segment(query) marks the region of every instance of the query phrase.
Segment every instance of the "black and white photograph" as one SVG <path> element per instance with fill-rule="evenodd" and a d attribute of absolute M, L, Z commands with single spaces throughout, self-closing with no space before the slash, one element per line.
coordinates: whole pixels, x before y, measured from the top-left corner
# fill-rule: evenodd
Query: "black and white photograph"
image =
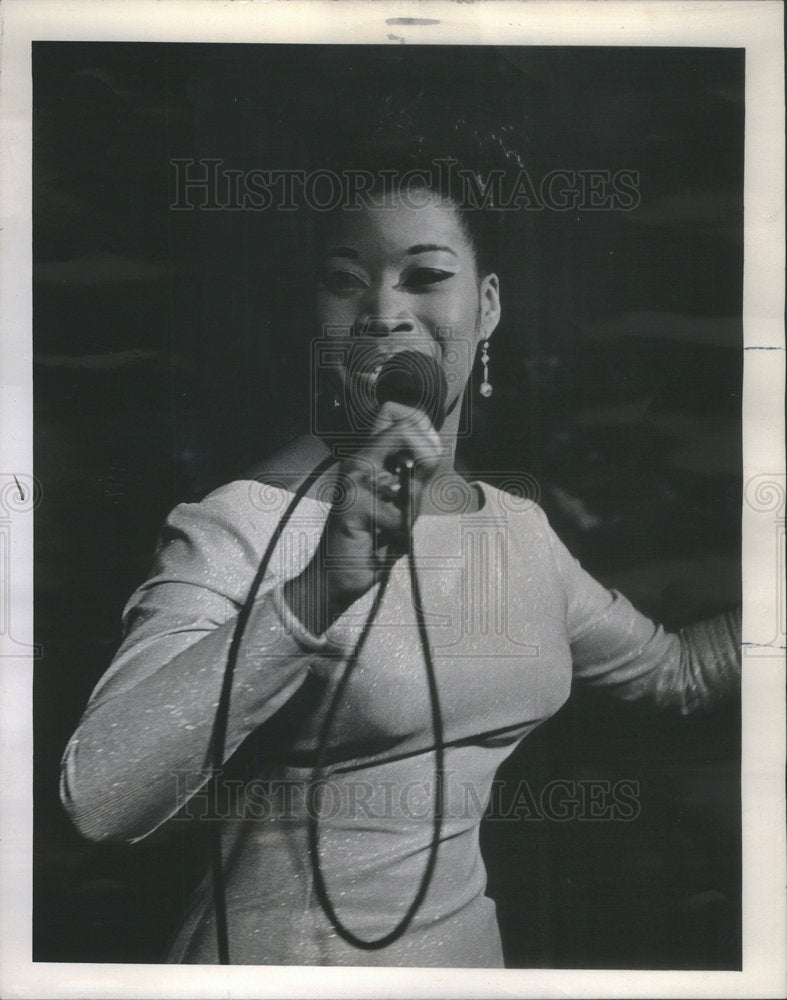
<path fill-rule="evenodd" d="M 376 969 L 375 996 L 391 970 L 455 972 L 452 996 L 482 995 L 481 970 L 513 976 L 510 995 L 534 995 L 527 974 L 567 971 L 678 974 L 662 995 L 704 995 L 697 974 L 746 974 L 751 798 L 746 765 L 757 723 L 741 706 L 741 677 L 777 676 L 783 665 L 783 456 L 752 465 L 753 442 L 771 439 L 747 419 L 753 372 L 763 370 L 763 413 L 785 360 L 778 314 L 752 325 L 751 232 L 751 56 L 745 42 L 567 40 L 431 35 L 428 4 L 388 11 L 374 44 L 341 31 L 266 39 L 262 7 L 248 4 L 249 34 L 173 37 L 170 31 L 30 38 L 31 466 L 2 469 L 6 554 L 18 519 L 32 520 L 32 629 L 3 612 L 7 656 L 32 664 L 29 960 L 38 967 L 145 969 L 149 988 L 176 966 L 195 980 L 210 967 Z M 766 581 L 747 568 L 746 517 L 765 523 Z M 453 4 L 480 23 L 489 4 Z M 121 995 L 113 972 L 103 995 Z"/>

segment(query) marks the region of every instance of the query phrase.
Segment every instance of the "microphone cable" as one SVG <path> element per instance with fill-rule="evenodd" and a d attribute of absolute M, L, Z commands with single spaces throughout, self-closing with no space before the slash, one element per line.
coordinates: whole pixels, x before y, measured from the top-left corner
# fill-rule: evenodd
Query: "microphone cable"
<path fill-rule="evenodd" d="M 206 757 L 206 765 L 214 776 L 220 774 L 223 766 L 230 702 L 235 668 L 241 643 L 257 594 L 266 574 L 274 550 L 292 515 L 310 487 L 336 461 L 332 455 L 322 460 L 305 478 L 298 488 L 272 535 L 236 621 L 226 662 L 220 695 Z M 230 960 L 222 845 L 221 825 L 216 822 L 211 840 L 211 865 L 214 914 L 215 918 L 219 964 L 229 966 Z"/>
<path fill-rule="evenodd" d="M 388 946 L 403 935 L 422 904 L 432 880 L 437 860 L 442 829 L 444 805 L 444 728 L 435 671 L 431 653 L 413 551 L 414 495 L 414 467 L 412 461 L 406 461 L 402 468 L 405 480 L 403 513 L 406 529 L 406 551 L 411 589 L 420 642 L 425 662 L 431 709 L 435 759 L 434 811 L 429 855 L 416 893 L 405 914 L 393 929 L 380 937 L 370 940 L 360 938 L 341 921 L 330 898 L 319 858 L 319 814 L 316 785 L 324 773 L 331 728 L 340 702 L 381 605 L 391 574 L 391 566 L 387 567 L 361 635 L 347 661 L 319 734 L 316 761 L 307 792 L 307 816 L 309 853 L 317 898 L 333 927 L 344 940 L 361 950 L 376 950 Z M 296 491 L 270 539 L 237 619 L 227 657 L 220 695 L 206 757 L 213 776 L 220 774 L 223 765 L 232 685 L 241 642 L 259 589 L 265 577 L 274 550 L 291 517 L 310 487 L 337 460 L 331 455 L 322 460 L 305 478 Z M 217 823 L 211 841 L 211 873 L 219 965 L 230 965 L 230 956 L 223 858 L 221 825 Z"/>
<path fill-rule="evenodd" d="M 416 893 L 405 914 L 391 931 L 375 939 L 363 939 L 350 930 L 339 917 L 331 900 L 321 867 L 319 851 L 319 810 L 317 785 L 324 772 L 330 733 L 337 710 L 377 614 L 391 575 L 391 565 L 387 568 L 360 636 L 346 664 L 323 723 L 318 742 L 318 754 L 307 793 L 307 814 L 309 853 L 316 894 L 324 912 L 337 932 L 345 941 L 361 950 L 375 950 L 385 948 L 403 935 L 422 904 L 432 879 L 436 865 L 442 829 L 444 801 L 444 749 L 443 722 L 434 667 L 430 649 L 413 551 L 413 529 L 414 467 L 411 460 L 402 464 L 406 482 L 404 510 L 409 576 L 420 641 L 425 663 L 429 689 L 435 757 L 434 778 L 434 802 L 432 834 L 428 858 Z"/>

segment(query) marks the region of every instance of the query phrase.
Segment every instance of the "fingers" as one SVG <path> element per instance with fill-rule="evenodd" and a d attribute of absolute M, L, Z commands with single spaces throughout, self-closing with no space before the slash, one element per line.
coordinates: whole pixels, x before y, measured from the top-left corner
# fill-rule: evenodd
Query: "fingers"
<path fill-rule="evenodd" d="M 392 402 L 386 402 L 380 409 L 373 425 L 370 441 L 370 445 L 387 442 L 387 435 L 400 436 L 404 445 L 422 452 L 424 458 L 439 457 L 442 446 L 440 437 L 428 417 L 422 410 Z"/>
<path fill-rule="evenodd" d="M 410 516 L 417 515 L 425 483 L 436 469 L 443 454 L 443 445 L 428 416 L 421 411 L 398 403 L 388 402 L 381 407 L 369 437 L 361 448 L 341 461 L 337 474 L 346 480 L 340 495 L 345 499 L 334 505 L 329 518 L 329 531 L 335 551 L 362 564 L 356 575 L 367 579 L 369 572 L 377 580 L 385 568 L 407 551 L 409 534 L 404 515 L 409 504 Z M 413 483 L 396 467 L 412 461 Z"/>
<path fill-rule="evenodd" d="M 427 414 L 421 409 L 392 401 L 386 401 L 379 409 L 372 427 L 372 435 L 390 428 L 412 428 L 432 439 L 435 443 L 439 443 L 439 436 L 435 430 Z"/>
<path fill-rule="evenodd" d="M 367 444 L 355 454 L 355 459 L 370 462 L 380 470 L 392 472 L 405 456 L 409 456 L 413 463 L 418 478 L 426 478 L 437 466 L 443 451 L 442 442 L 427 415 L 421 411 L 398 403 L 387 402 L 380 409 Z"/>
<path fill-rule="evenodd" d="M 374 511 L 376 523 L 391 528 L 396 526 L 408 496 L 408 485 L 413 486 L 412 510 L 417 511 L 423 486 L 437 468 L 442 454 L 441 441 L 428 419 L 423 415 L 393 404 L 380 418 L 378 428 L 365 446 L 346 461 L 341 471 L 349 476 L 356 488 L 362 509 L 364 505 L 363 495 L 374 500 L 380 508 Z M 412 484 L 402 470 L 407 467 L 412 468 Z"/>

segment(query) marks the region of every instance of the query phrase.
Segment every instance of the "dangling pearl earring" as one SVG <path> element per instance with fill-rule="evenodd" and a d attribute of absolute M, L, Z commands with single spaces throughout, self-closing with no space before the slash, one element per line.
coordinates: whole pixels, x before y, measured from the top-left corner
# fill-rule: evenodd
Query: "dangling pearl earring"
<path fill-rule="evenodd" d="M 488 352 L 489 342 L 487 339 L 483 344 L 482 348 L 481 361 L 483 365 L 483 380 L 480 386 L 480 394 L 486 398 L 492 396 L 493 388 L 489 380 L 488 364 L 490 359 Z"/>

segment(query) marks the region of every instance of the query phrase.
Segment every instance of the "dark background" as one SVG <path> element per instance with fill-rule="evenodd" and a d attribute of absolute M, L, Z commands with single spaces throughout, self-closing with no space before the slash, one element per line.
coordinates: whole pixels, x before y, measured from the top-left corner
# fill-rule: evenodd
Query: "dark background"
<path fill-rule="evenodd" d="M 490 350 L 494 396 L 473 406 L 474 437 L 462 456 L 470 473 L 518 472 L 532 476 L 555 529 L 591 572 L 668 627 L 678 627 L 739 602 L 743 114 L 743 51 L 698 49 L 381 47 L 34 43 L 34 321 L 35 471 L 44 492 L 36 517 L 36 638 L 44 647 L 36 669 L 34 960 L 40 961 L 158 962 L 203 856 L 196 832 L 160 831 L 133 848 L 91 847 L 74 833 L 57 800 L 58 757 L 118 642 L 122 604 L 148 570 L 158 526 L 175 502 L 200 496 L 305 428 L 309 321 L 303 284 L 304 222 L 298 213 L 172 212 L 173 157 L 216 157 L 244 169 L 295 165 L 306 150 L 405 82 L 435 106 L 470 109 L 521 126 L 523 157 L 536 179 L 550 169 L 637 169 L 642 201 L 635 211 L 517 213 L 505 228 L 499 267 L 505 315 Z M 524 778 L 535 795 L 551 780 L 637 780 L 641 812 L 633 822 L 487 819 L 481 834 L 509 966 L 727 969 L 740 967 L 740 809 L 738 705 L 699 719 L 657 719 L 577 692 L 563 710 L 522 745 L 501 770 L 503 802 Z"/>

